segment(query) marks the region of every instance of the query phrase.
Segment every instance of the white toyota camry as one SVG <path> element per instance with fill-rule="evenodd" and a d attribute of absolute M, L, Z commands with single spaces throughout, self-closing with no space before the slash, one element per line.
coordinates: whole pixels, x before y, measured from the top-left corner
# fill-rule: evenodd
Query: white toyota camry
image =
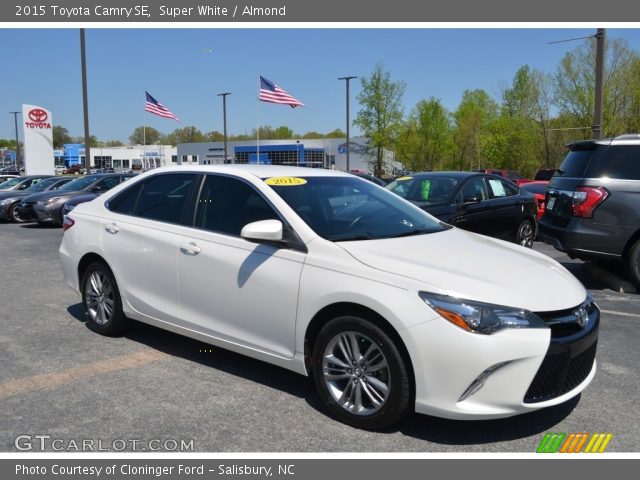
<path fill-rule="evenodd" d="M 529 249 L 451 227 L 375 184 L 348 174 L 318 169 L 270 166 L 227 165 L 159 168 L 142 175 L 73 210 L 65 219 L 60 255 L 66 283 L 81 295 L 90 327 L 103 335 L 122 333 L 132 318 L 314 377 L 319 395 L 330 412 L 343 421 L 361 428 L 374 429 L 392 425 L 411 411 L 455 419 L 499 418 L 559 404 L 577 395 L 589 384 L 596 371 L 595 353 L 600 312 L 581 284 L 556 261 Z"/>

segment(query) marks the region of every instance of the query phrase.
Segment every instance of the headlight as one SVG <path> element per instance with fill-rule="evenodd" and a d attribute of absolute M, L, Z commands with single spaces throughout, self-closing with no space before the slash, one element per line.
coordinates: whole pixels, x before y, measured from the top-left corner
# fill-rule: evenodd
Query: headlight
<path fill-rule="evenodd" d="M 49 205 L 59 200 L 61 198 L 59 197 L 53 197 L 42 200 L 38 200 L 37 203 L 39 205 L 45 205 L 43 206 Z"/>
<path fill-rule="evenodd" d="M 75 208 L 76 205 L 71 205 L 67 203 L 65 203 L 63 207 L 63 211 L 66 213 L 70 212 L 71 211 Z"/>
<path fill-rule="evenodd" d="M 479 302 L 425 292 L 419 292 L 420 297 L 437 313 L 444 319 L 469 332 L 485 334 L 491 334 L 504 329 L 515 328 L 548 328 L 543 320 L 528 310 Z"/>
<path fill-rule="evenodd" d="M 9 199 L 0 200 L 0 206 L 4 206 L 9 204 L 12 203 L 13 203 L 14 199 L 11 199 L 7 198 Z"/>

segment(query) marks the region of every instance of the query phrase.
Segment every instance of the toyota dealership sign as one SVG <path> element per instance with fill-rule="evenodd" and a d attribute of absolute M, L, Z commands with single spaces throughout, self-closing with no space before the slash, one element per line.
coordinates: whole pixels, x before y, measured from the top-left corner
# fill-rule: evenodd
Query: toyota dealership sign
<path fill-rule="evenodd" d="M 29 105 L 23 104 L 22 109 L 23 116 L 24 140 L 24 152 L 25 174 L 29 175 L 38 174 L 54 174 L 53 136 L 52 133 L 52 119 L 51 112 L 40 106 Z"/>

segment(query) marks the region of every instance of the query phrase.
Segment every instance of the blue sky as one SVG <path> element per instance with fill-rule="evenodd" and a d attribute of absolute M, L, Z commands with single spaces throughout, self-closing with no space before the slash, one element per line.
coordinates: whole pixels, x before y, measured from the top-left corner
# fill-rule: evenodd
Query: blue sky
<path fill-rule="evenodd" d="M 579 42 L 548 45 L 549 41 L 592 35 L 596 27 L 588 29 L 548 28 L 522 29 L 282 29 L 278 28 L 244 29 L 229 28 L 169 29 L 155 28 L 135 29 L 87 28 L 86 33 L 91 133 L 101 140 L 117 139 L 126 142 L 134 129 L 144 123 L 166 133 L 180 127 L 193 125 L 205 132 L 223 129 L 221 100 L 216 93 L 232 92 L 227 104 L 228 131 L 235 134 L 248 132 L 258 124 L 274 126 L 287 125 L 298 134 L 313 130 L 323 132 L 345 127 L 345 85 L 337 77 L 348 75 L 367 76 L 379 61 L 392 73 L 392 79 L 406 81 L 407 88 L 404 100 L 406 113 L 422 98 L 437 97 L 450 110 L 455 109 L 465 89 L 483 88 L 497 98 L 519 68 L 525 64 L 552 73 L 565 52 L 578 46 Z M 54 125 L 63 125 L 75 137 L 83 134 L 79 29 L 35 29 L 0 29 L 4 72 L 0 92 L 0 138 L 14 138 L 13 116 L 7 112 L 21 109 L 21 103 L 41 105 L 53 111 Z M 257 75 L 263 75 L 306 104 L 306 108 L 291 109 L 285 106 L 257 102 Z M 180 117 L 182 124 L 144 113 L 144 89 Z M 607 29 L 608 38 L 625 38 L 631 47 L 640 52 L 640 29 Z M 355 99 L 361 84 L 356 80 L 351 83 L 351 105 L 352 119 L 359 108 Z"/>

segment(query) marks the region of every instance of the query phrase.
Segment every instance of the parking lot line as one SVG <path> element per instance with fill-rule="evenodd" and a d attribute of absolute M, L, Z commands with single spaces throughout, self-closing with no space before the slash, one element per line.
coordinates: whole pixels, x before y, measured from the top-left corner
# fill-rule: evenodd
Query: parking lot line
<path fill-rule="evenodd" d="M 631 317 L 640 318 L 640 314 L 637 314 L 624 312 L 609 310 L 601 310 L 601 313 L 611 314 L 613 315 Z"/>
<path fill-rule="evenodd" d="M 6 398 L 39 390 L 55 388 L 78 379 L 92 377 L 97 375 L 144 365 L 165 358 L 166 354 L 153 349 L 144 349 L 134 353 L 111 358 L 56 372 L 41 374 L 10 380 L 0 384 L 0 399 Z"/>

